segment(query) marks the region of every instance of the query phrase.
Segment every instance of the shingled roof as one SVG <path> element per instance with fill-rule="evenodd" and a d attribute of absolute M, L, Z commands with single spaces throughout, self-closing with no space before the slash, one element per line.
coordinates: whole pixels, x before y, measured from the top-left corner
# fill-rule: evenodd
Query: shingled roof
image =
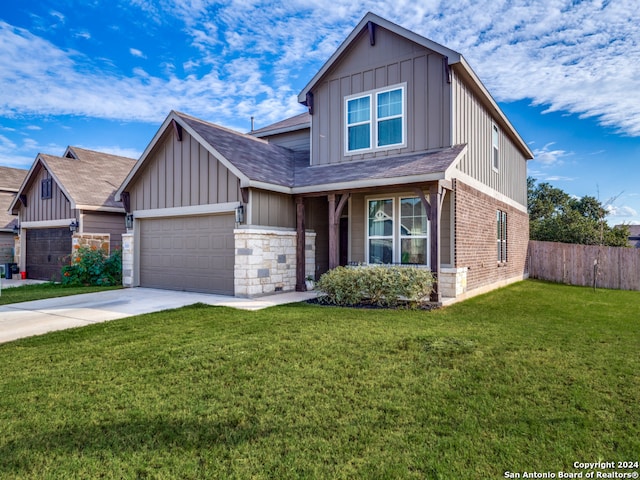
<path fill-rule="evenodd" d="M 135 163 L 134 159 L 69 146 L 64 157 L 60 157 L 46 154 L 39 154 L 30 171 L 21 192 L 30 186 L 30 180 L 40 168 L 46 168 L 68 198 L 73 208 L 79 208 L 93 210 L 108 208 L 113 209 L 122 209 L 122 203 L 114 200 L 114 195 L 118 187 Z M 12 205 L 15 210 L 16 199 Z"/>
<path fill-rule="evenodd" d="M 28 170 L 23 169 L 19 169 L 7 167 L 0 167 L 0 191 L 11 192 L 18 192 L 28 172 Z"/>
<path fill-rule="evenodd" d="M 297 165 L 295 172 L 295 189 L 301 193 L 321 189 L 325 190 L 353 187 L 368 187 L 382 185 L 414 183 L 420 181 L 430 181 L 445 178 L 446 173 L 466 151 L 466 145 L 457 145 L 452 147 L 436 151 L 410 155 L 324 165 L 319 166 Z"/>
<path fill-rule="evenodd" d="M 14 225 L 17 225 L 17 217 L 13 215 L 9 212 L 9 208 L 21 186 L 29 170 L 6 167 L 0 167 L 0 231 L 12 231 Z"/>
<path fill-rule="evenodd" d="M 15 197 L 15 193 L 0 191 L 0 231 L 11 231 L 14 225 L 17 225 L 17 217 L 9 213 L 9 208 Z"/>
<path fill-rule="evenodd" d="M 331 189 L 360 188 L 431 181 L 445 178 L 449 170 L 466 153 L 466 145 L 458 145 L 448 148 L 416 154 L 318 166 L 310 166 L 308 153 L 296 152 L 251 135 L 240 133 L 173 110 L 169 115 L 156 135 L 118 190 L 116 198 L 125 191 L 137 173 L 143 166 L 162 134 L 175 122 L 184 128 L 212 154 L 240 179 L 242 187 L 255 187 L 289 194 L 319 192 Z M 280 126 L 304 125 L 305 115 L 299 115 L 288 121 L 279 122 Z M 275 124 L 267 128 L 272 131 Z"/>
<path fill-rule="evenodd" d="M 295 155 L 291 150 L 285 148 L 254 137 L 250 135 L 245 135 L 187 115 L 183 113 L 173 112 L 189 126 L 204 140 L 234 166 L 249 180 L 258 181 L 276 185 L 289 187 L 293 186 L 294 159 Z"/>

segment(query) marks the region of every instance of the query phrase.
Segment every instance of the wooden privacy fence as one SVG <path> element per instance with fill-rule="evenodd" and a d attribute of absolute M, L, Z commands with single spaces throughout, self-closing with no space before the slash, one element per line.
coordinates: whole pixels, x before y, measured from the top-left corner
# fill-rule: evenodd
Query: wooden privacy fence
<path fill-rule="evenodd" d="M 570 244 L 551 242 L 529 241 L 528 261 L 529 277 L 580 286 L 628 290 L 640 290 L 640 249 L 634 248 L 612 247 Z"/>

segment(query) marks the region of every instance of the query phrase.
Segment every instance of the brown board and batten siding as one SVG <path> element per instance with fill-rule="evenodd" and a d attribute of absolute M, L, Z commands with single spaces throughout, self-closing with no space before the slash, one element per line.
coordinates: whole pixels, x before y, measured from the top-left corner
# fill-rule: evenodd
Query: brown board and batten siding
<path fill-rule="evenodd" d="M 147 210 L 235 202 L 240 200 L 239 180 L 202 145 L 183 129 L 182 141 L 178 141 L 172 130 L 168 129 L 159 141 L 151 154 L 146 168 L 139 172 L 135 181 L 129 188 L 131 195 L 131 210 Z"/>
<path fill-rule="evenodd" d="M 383 157 L 450 146 L 450 91 L 446 78 L 442 56 L 383 28 L 376 28 L 376 45 L 371 46 L 367 32 L 361 33 L 350 47 L 348 57 L 338 61 L 314 90 L 314 113 L 312 118 L 311 157 L 314 164 L 323 164 L 354 161 L 370 158 Z M 406 147 L 391 150 L 345 156 L 344 111 L 344 97 L 402 83 L 406 83 L 406 116 L 407 136 Z"/>
<path fill-rule="evenodd" d="M 283 227 L 284 228 L 295 228 L 296 224 L 296 211 L 293 196 L 261 190 L 252 190 L 251 193 L 249 210 L 251 215 L 247 220 L 247 224 L 255 226 Z"/>
<path fill-rule="evenodd" d="M 111 251 L 122 248 L 122 234 L 126 232 L 124 215 L 119 213 L 101 212 L 97 213 L 83 213 L 82 220 L 83 231 L 89 233 L 93 232 L 106 233 L 110 234 L 110 247 Z"/>
<path fill-rule="evenodd" d="M 518 149 L 501 123 L 495 119 L 464 79 L 452 71 L 453 107 L 454 112 L 453 139 L 452 144 L 467 144 L 467 153 L 458 165 L 459 170 L 482 183 L 523 205 L 527 205 L 526 166 L 526 159 Z M 492 155 L 492 128 L 494 121 L 499 131 L 499 169 L 497 173 L 493 168 Z"/>
<path fill-rule="evenodd" d="M 310 128 L 305 128 L 296 131 L 283 133 L 270 136 L 264 137 L 270 143 L 284 147 L 296 152 L 303 152 L 308 153 L 310 150 Z"/>
<path fill-rule="evenodd" d="M 64 194 L 55 180 L 52 179 L 51 198 L 47 199 L 42 199 L 41 194 L 41 185 L 43 180 L 51 177 L 50 173 L 43 167 L 39 167 L 39 171 L 34 175 L 34 179 L 30 187 L 26 192 L 27 200 L 27 208 L 20 201 L 20 218 L 21 222 L 41 221 L 48 221 L 64 219 L 68 219 L 74 217 L 70 202 Z"/>

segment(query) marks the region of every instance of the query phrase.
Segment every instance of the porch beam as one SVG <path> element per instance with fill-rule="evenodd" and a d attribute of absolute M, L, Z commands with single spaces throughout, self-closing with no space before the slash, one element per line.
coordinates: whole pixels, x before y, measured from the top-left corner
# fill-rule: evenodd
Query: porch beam
<path fill-rule="evenodd" d="M 425 210 L 427 218 L 430 219 L 431 217 L 431 207 L 429 202 L 426 198 L 422 189 L 418 187 L 414 187 L 414 191 L 416 194 L 420 199 Z"/>
<path fill-rule="evenodd" d="M 329 270 L 339 266 L 338 235 L 338 227 L 341 215 L 342 212 L 350 196 L 350 193 L 343 193 L 340 198 L 340 199 L 336 206 L 336 193 L 328 194 L 329 212 Z"/>
<path fill-rule="evenodd" d="M 297 196 L 295 200 L 296 204 L 296 230 L 297 234 L 296 241 L 296 284 L 295 291 L 302 292 L 306 291 L 305 278 L 306 255 L 305 248 L 306 244 L 305 231 L 305 216 L 304 197 Z"/>

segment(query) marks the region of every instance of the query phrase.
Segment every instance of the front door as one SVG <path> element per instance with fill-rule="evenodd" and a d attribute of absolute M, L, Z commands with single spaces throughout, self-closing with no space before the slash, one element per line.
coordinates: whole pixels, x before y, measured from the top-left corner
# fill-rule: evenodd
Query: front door
<path fill-rule="evenodd" d="M 341 217 L 339 224 L 339 265 L 343 266 L 347 265 L 348 261 L 348 217 Z"/>

